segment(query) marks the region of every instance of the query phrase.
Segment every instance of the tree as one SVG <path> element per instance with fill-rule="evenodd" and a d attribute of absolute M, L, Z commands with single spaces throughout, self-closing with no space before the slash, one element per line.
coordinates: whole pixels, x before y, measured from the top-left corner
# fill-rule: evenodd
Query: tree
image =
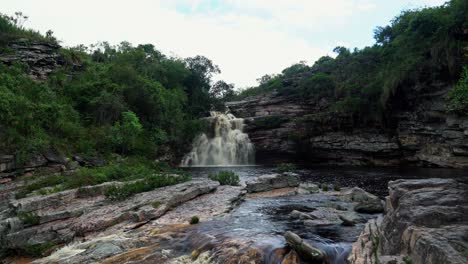
<path fill-rule="evenodd" d="M 220 99 L 228 99 L 228 98 L 233 96 L 234 94 L 234 84 L 228 84 L 224 81 L 220 80 L 213 85 L 210 90 L 210 95 L 215 98 Z"/>
<path fill-rule="evenodd" d="M 260 85 L 264 85 L 268 83 L 274 76 L 267 74 L 265 75 L 264 75 L 260 78 L 256 79 L 256 80 L 259 84 Z"/>
<path fill-rule="evenodd" d="M 136 146 L 138 138 L 142 132 L 143 128 L 140 122 L 138 116 L 134 113 L 130 111 L 122 113 L 122 122 L 116 122 L 111 129 L 111 139 L 116 147 L 120 148 L 122 154 L 126 154 L 130 151 L 134 150 Z"/>

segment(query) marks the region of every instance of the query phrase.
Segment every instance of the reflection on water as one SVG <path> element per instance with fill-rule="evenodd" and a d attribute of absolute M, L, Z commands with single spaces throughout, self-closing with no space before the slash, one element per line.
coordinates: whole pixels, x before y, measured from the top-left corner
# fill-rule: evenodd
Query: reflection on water
<path fill-rule="evenodd" d="M 332 203 L 345 207 L 348 205 L 333 197 L 318 193 L 313 194 L 266 198 L 247 199 L 227 217 L 202 223 L 192 228 L 188 235 L 183 239 L 196 240 L 193 244 L 204 245 L 212 250 L 215 246 L 230 244 L 226 241 L 242 240 L 242 244 L 262 249 L 264 263 L 280 263 L 276 251 L 287 246 L 283 237 L 285 231 L 295 232 L 312 245 L 323 250 L 327 256 L 329 263 L 346 263 L 346 259 L 350 252 L 352 243 L 356 241 L 365 223 L 360 223 L 353 227 L 349 227 L 338 224 L 311 226 L 305 226 L 302 220 L 292 219 L 290 215 L 291 211 L 311 212 L 324 205 Z M 465 172 L 456 170 L 426 169 L 374 169 L 352 168 L 325 168 L 303 168 L 298 171 L 303 181 L 337 184 L 343 187 L 358 186 L 370 192 L 383 197 L 387 194 L 387 181 L 405 178 L 449 177 L 466 181 Z M 274 172 L 274 167 L 256 166 L 258 167 L 226 167 L 188 168 L 194 177 L 205 177 L 209 174 L 224 170 L 231 170 L 236 172 L 244 182 L 250 178 Z M 363 219 L 367 220 L 377 216 L 373 215 L 359 214 Z"/>
<path fill-rule="evenodd" d="M 302 167 L 297 171 L 303 181 L 319 183 L 337 184 L 343 187 L 359 187 L 383 198 L 388 194 L 387 183 L 394 180 L 401 179 L 438 178 L 453 178 L 463 182 L 468 183 L 468 174 L 466 170 L 456 169 L 428 168 L 373 168 L 351 167 L 322 167 L 308 168 Z M 240 177 L 242 181 L 258 176 L 275 172 L 275 168 L 270 166 L 244 166 L 222 167 L 217 166 L 215 167 L 207 167 L 183 168 L 190 171 L 193 177 L 207 177 L 208 173 L 213 173 L 225 170 L 230 170 L 236 172 Z"/>

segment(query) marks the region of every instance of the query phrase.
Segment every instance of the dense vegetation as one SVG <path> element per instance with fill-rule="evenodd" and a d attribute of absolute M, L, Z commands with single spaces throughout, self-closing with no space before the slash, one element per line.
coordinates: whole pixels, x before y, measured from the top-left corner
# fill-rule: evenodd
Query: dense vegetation
<path fill-rule="evenodd" d="M 212 76 L 221 70 L 203 55 L 184 59 L 165 56 L 150 44 L 134 46 L 126 42 L 113 46 L 105 42 L 88 47 L 60 48 L 61 66 L 44 82 L 34 81 L 26 75 L 28 65 L 18 63 L 11 65 L 0 64 L 0 148 L 4 152 L 17 154 L 18 161 L 25 161 L 30 154 L 52 147 L 66 154 L 107 155 L 115 153 L 125 156 L 142 156 L 153 158 L 169 152 L 177 156 L 185 152 L 193 138 L 205 126 L 199 118 L 211 110 L 224 108 L 224 101 L 273 91 L 315 104 L 324 98 L 331 103 L 327 110 L 349 116 L 361 123 L 384 123 L 393 106 L 393 95 L 410 87 L 445 83 L 456 87 L 448 96 L 448 110 L 458 114 L 467 114 L 467 73 L 461 74 L 467 56 L 463 54 L 467 43 L 465 31 L 468 27 L 468 2 L 461 0 L 453 0 L 440 7 L 404 11 L 387 26 L 375 29 L 375 42 L 374 46 L 352 50 L 342 47 L 335 48 L 336 57 L 323 56 L 311 66 L 300 63 L 291 66 L 278 75 L 266 75 L 259 79 L 260 85 L 236 94 L 233 86 L 222 81 L 212 84 Z M 13 17 L 0 15 L 0 54 L 12 52 L 10 44 L 18 39 L 57 43 L 51 30 L 44 36 L 35 31 L 23 28 L 22 24 L 28 18 L 17 12 Z M 273 127 L 280 125 L 283 120 L 282 119 L 258 120 L 260 126 Z"/>
<path fill-rule="evenodd" d="M 373 46 L 352 50 L 342 47 L 335 48 L 336 58 L 325 56 L 316 61 L 314 65 L 309 66 L 302 62 L 291 66 L 278 75 L 266 75 L 259 79 L 260 86 L 242 91 L 236 98 L 240 99 L 249 96 L 267 93 L 275 90 L 280 94 L 292 96 L 312 103 L 324 98 L 334 102 L 329 111 L 352 115 L 358 122 L 384 122 L 386 116 L 392 109 L 392 96 L 408 87 L 421 86 L 429 86 L 440 83 L 453 84 L 459 79 L 462 67 L 466 63 L 467 55 L 465 54 L 467 45 L 466 31 L 468 27 L 468 1 L 453 0 L 440 7 L 404 11 L 387 26 L 377 28 L 374 35 L 376 42 Z M 466 112 L 468 97 L 466 90 L 466 81 L 460 81 L 455 91 L 451 93 L 449 110 L 462 114 Z"/>
<path fill-rule="evenodd" d="M 167 57 L 150 44 L 134 46 L 127 42 L 123 42 L 115 47 L 107 43 L 102 43 L 88 47 L 82 46 L 60 49 L 61 66 L 44 82 L 35 81 L 27 76 L 28 65 L 17 63 L 10 65 L 0 64 L 0 148 L 3 152 L 16 154 L 19 161 L 25 161 L 30 154 L 52 147 L 65 154 L 80 153 L 86 155 L 107 155 L 114 153 L 126 156 L 137 155 L 152 158 L 164 153 L 181 154 L 203 127 L 199 118 L 214 108 L 222 108 L 224 97 L 232 93 L 232 86 L 221 81 L 213 84 L 211 80 L 212 75 L 219 72 L 218 67 L 202 55 L 186 59 Z M 57 43 L 50 30 L 45 37 L 34 31 L 23 29 L 22 24 L 27 17 L 18 12 L 15 17 L 0 15 L 0 53 L 7 54 L 14 51 L 9 47 L 16 39 L 27 38 L 29 42 L 39 41 L 44 42 Z"/>

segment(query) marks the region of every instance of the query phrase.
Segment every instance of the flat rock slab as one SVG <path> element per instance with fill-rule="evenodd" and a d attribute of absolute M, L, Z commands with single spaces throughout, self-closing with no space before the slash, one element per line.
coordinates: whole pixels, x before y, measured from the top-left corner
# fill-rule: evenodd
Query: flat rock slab
<path fill-rule="evenodd" d="M 244 193 L 243 188 L 235 186 L 219 186 L 215 192 L 202 195 L 195 198 L 183 204 L 168 212 L 154 222 L 154 224 L 159 224 L 163 225 L 174 224 L 188 223 L 188 222 L 192 216 L 198 216 L 201 221 L 211 220 L 213 217 L 221 215 L 230 211 L 232 207 L 240 198 Z"/>
<path fill-rule="evenodd" d="M 289 187 L 298 187 L 300 182 L 298 174 L 290 173 L 285 173 L 281 174 L 274 174 L 264 175 L 252 180 L 246 181 L 246 189 L 248 193 L 252 193 L 270 191 L 276 189 L 284 188 Z"/>
<path fill-rule="evenodd" d="M 104 234 L 115 226 L 133 223 L 145 222 L 156 219 L 172 208 L 201 195 L 212 192 L 219 186 L 218 182 L 205 179 L 197 179 L 188 182 L 156 189 L 152 191 L 137 194 L 123 201 L 113 201 L 106 199 L 102 192 L 95 192 L 89 197 L 76 190 L 69 190 L 54 194 L 9 201 L 9 205 L 17 212 L 22 212 L 34 214 L 39 218 L 39 224 L 31 226 L 23 225 L 10 225 L 18 217 L 12 217 L 5 219 L 0 219 L 0 243 L 8 249 L 20 249 L 28 246 L 51 242 L 55 244 L 62 244 L 70 242 L 76 237 L 83 237 L 90 233 L 94 237 Z M 99 189 L 99 185 L 92 187 Z"/>

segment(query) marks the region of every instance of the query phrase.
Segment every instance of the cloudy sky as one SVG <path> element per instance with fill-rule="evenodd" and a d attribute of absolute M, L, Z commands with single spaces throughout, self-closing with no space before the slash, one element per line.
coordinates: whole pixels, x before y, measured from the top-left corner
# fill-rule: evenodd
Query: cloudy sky
<path fill-rule="evenodd" d="M 443 4 L 446 0 L 251 0 L 83 0 L 0 0 L 0 13 L 12 14 L 16 11 L 21 11 L 30 17 L 25 26 L 45 32 L 49 29 L 53 30 L 56 37 L 66 46 L 81 44 L 87 45 L 101 41 L 108 41 L 115 44 L 125 40 L 134 44 L 151 43 L 166 54 L 184 57 L 203 55 L 211 59 L 220 66 L 222 73 L 216 79 L 223 79 L 240 87 L 255 85 L 256 79 L 265 74 L 278 73 L 287 66 L 300 61 L 306 61 L 310 64 L 323 55 L 332 55 L 332 50 L 335 46 L 360 47 L 373 44 L 373 29 L 379 25 L 385 25 L 402 10 Z"/>

